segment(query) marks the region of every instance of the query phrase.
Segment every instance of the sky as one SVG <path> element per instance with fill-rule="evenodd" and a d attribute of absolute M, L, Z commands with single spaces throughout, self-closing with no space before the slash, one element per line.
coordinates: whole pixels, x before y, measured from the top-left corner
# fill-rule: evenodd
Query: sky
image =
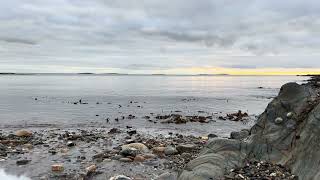
<path fill-rule="evenodd" d="M 320 0 L 184 0 L 15 0 L 1 0 L 0 5 L 0 72 L 76 73 L 81 72 L 105 73 L 174 74 L 296 74 L 320 73 Z"/>

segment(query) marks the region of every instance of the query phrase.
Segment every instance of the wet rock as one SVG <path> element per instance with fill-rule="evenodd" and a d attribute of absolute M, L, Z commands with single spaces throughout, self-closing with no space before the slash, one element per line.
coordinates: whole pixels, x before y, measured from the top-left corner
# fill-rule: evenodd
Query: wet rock
<path fill-rule="evenodd" d="M 138 133 L 137 132 L 136 130 L 130 130 L 132 131 L 127 131 L 127 133 L 131 136 Z"/>
<path fill-rule="evenodd" d="M 26 165 L 32 161 L 30 160 L 23 159 L 25 160 L 20 160 L 16 161 L 16 164 L 19 165 Z"/>
<path fill-rule="evenodd" d="M 117 175 L 115 176 L 110 178 L 109 180 L 132 180 L 132 179 L 126 176 L 122 175 Z"/>
<path fill-rule="evenodd" d="M 139 150 L 135 148 L 131 147 L 127 147 L 129 148 L 125 148 L 120 151 L 120 155 L 124 156 L 125 157 L 132 156 L 130 157 L 135 157 L 139 152 Z"/>
<path fill-rule="evenodd" d="M 124 145 L 121 147 L 123 151 L 123 149 L 131 148 L 134 148 L 138 150 L 142 153 L 147 153 L 149 150 L 147 146 L 141 143 L 133 143 L 125 145 Z"/>
<path fill-rule="evenodd" d="M 169 146 L 165 148 L 164 153 L 166 155 L 174 155 L 178 153 L 177 149 L 175 147 Z"/>
<path fill-rule="evenodd" d="M 120 130 L 116 128 L 112 128 L 108 133 L 108 134 L 112 134 L 121 133 L 121 131 Z"/>
<path fill-rule="evenodd" d="M 55 164 L 51 166 L 51 170 L 54 172 L 59 172 L 64 171 L 64 166 L 61 164 Z"/>
<path fill-rule="evenodd" d="M 196 146 L 193 144 L 179 144 L 176 148 L 177 150 L 180 154 L 186 152 L 191 152 L 196 149 Z"/>
<path fill-rule="evenodd" d="M 20 130 L 16 131 L 15 135 L 19 137 L 28 137 L 32 136 L 32 132 L 25 130 Z"/>
<path fill-rule="evenodd" d="M 215 134 L 210 134 L 209 133 L 208 138 L 214 138 L 219 137 Z"/>
<path fill-rule="evenodd" d="M 68 141 L 66 145 L 69 147 L 77 146 L 76 145 L 74 142 L 70 141 Z"/>
<path fill-rule="evenodd" d="M 122 162 L 132 162 L 133 160 L 129 158 L 120 158 L 119 161 Z"/>
<path fill-rule="evenodd" d="M 245 120 L 246 117 L 248 117 L 248 113 L 244 112 L 243 114 L 241 110 L 240 110 L 236 113 L 227 114 L 227 117 L 226 118 L 232 121 L 241 121 Z"/>

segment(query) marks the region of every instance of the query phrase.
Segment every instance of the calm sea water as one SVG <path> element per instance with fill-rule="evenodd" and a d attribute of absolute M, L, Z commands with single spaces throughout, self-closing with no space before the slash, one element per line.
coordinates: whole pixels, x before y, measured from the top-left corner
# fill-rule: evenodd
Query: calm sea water
<path fill-rule="evenodd" d="M 253 117 L 263 112 L 266 106 L 277 93 L 282 85 L 287 82 L 302 82 L 306 77 L 288 76 L 123 76 L 63 75 L 20 75 L 18 76 L 0 76 L 0 128 L 13 128 L 30 127 L 35 128 L 42 127 L 123 127 L 130 125 L 145 131 L 157 132 L 170 131 L 192 132 L 198 134 L 211 133 L 217 133 L 223 136 L 234 130 L 245 128 L 251 125 L 236 122 L 220 121 L 206 125 L 196 123 L 185 125 L 167 125 L 150 123 L 141 117 L 152 114 L 167 114 L 178 111 L 186 115 L 199 115 L 204 114 L 217 116 L 236 111 L 240 109 L 247 112 Z M 133 120 L 114 121 L 115 118 L 130 115 L 134 115 L 138 118 Z M 89 104 L 76 105 L 72 103 L 81 100 Z M 105 118 L 110 118 L 109 124 Z"/>

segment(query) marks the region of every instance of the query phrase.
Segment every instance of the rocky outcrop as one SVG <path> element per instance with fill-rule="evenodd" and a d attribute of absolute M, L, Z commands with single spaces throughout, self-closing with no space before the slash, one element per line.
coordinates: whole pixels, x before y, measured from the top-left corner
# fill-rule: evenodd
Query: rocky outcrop
<path fill-rule="evenodd" d="M 320 179 L 320 118 L 319 89 L 313 82 L 307 84 L 301 85 L 294 83 L 289 83 L 282 86 L 278 96 L 269 104 L 264 112 L 259 117 L 256 124 L 250 129 L 249 136 L 244 139 L 215 139 L 209 143 L 198 158 L 190 162 L 179 176 L 179 180 L 199 180 L 222 179 L 226 171 L 236 167 L 242 166 L 246 159 L 262 160 L 283 165 L 289 167 L 295 175 L 299 176 L 300 180 L 313 180 Z"/>

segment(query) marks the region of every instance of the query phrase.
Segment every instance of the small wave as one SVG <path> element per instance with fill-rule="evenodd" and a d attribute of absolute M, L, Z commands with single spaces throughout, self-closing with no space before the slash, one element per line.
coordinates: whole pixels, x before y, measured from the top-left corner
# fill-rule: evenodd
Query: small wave
<path fill-rule="evenodd" d="M 7 174 L 3 169 L 0 169 L 0 179 L 3 180 L 31 180 L 30 178 L 23 176 L 16 176 Z"/>

